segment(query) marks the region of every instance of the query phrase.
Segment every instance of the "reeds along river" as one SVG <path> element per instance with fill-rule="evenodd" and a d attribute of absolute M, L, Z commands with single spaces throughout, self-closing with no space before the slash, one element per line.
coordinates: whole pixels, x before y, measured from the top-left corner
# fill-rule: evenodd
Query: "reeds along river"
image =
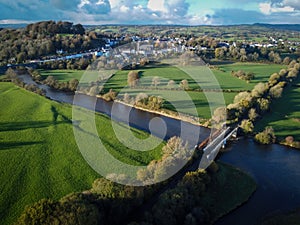
<path fill-rule="evenodd" d="M 284 146 L 276 145 L 263 146 L 255 143 L 250 139 L 241 139 L 230 147 L 230 151 L 220 154 L 219 159 L 221 161 L 242 169 L 254 177 L 258 185 L 257 190 L 249 201 L 239 208 L 218 221 L 216 225 L 250 225 L 255 224 L 260 221 L 263 217 L 274 212 L 291 210 L 300 207 L 300 151 L 294 150 Z M 167 129 L 166 134 L 159 129 L 152 129 L 153 134 L 164 139 L 168 139 L 173 136 L 181 136 L 186 140 L 191 141 L 190 145 L 194 146 L 195 142 L 199 142 L 205 139 L 210 133 L 209 129 L 201 127 L 170 118 L 143 111 L 118 103 L 105 102 L 104 100 L 84 95 L 75 95 L 75 101 L 80 106 L 100 112 L 112 117 L 112 119 L 123 122 L 128 122 L 130 126 L 150 132 L 149 124 L 154 118 L 158 117 L 164 121 Z M 48 98 L 57 101 L 73 104 L 74 100 L 74 94 L 57 91 L 50 88 L 44 85 L 37 85 L 41 88 L 46 90 Z M 22 76 L 24 83 L 34 83 L 29 75 Z M 114 107 L 113 114 L 111 108 Z"/>

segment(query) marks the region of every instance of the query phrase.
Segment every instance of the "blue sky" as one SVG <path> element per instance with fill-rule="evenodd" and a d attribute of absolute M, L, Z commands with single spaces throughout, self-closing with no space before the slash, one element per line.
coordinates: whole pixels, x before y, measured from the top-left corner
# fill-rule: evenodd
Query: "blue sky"
<path fill-rule="evenodd" d="M 196 0 L 15 0 L 11 1 L 5 0 L 0 0 L 0 23 L 25 23 L 46 20 L 67 20 L 75 23 L 90 24 L 169 24 L 192 25 L 217 25 L 263 23 L 300 23 L 300 0 Z"/>

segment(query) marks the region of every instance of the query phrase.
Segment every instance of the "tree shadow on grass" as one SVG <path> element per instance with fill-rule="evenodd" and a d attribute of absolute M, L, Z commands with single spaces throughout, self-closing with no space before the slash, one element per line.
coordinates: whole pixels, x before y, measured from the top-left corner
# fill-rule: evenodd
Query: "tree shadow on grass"
<path fill-rule="evenodd" d="M 16 148 L 25 146 L 29 146 L 34 145 L 43 144 L 43 142 L 0 142 L 0 150 L 7 150 Z"/>
<path fill-rule="evenodd" d="M 44 128 L 55 125 L 70 123 L 71 122 L 65 121 L 26 121 L 24 122 L 4 122 L 0 123 L 0 132 L 11 131 L 17 131 L 29 129 L 36 128 Z"/>

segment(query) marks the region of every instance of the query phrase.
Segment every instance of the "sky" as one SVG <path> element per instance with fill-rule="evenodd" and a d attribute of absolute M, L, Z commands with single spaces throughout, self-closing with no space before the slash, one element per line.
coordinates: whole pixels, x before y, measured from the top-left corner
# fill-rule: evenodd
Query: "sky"
<path fill-rule="evenodd" d="M 28 23 L 46 20 L 60 20 L 92 25 L 103 24 L 131 24 L 135 25 L 148 24 L 166 24 L 189 25 L 220 25 L 241 24 L 264 23 L 282 24 L 283 23 L 300 24 L 300 0 L 198 0 L 10 0 L 0 0 L 0 24 Z"/>

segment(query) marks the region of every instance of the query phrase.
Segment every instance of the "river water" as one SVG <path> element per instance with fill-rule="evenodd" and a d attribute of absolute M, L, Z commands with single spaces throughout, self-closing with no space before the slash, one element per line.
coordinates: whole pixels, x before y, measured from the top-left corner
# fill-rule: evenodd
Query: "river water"
<path fill-rule="evenodd" d="M 260 219 L 269 214 L 280 211 L 287 211 L 300 207 L 300 151 L 294 150 L 284 146 L 276 145 L 263 146 L 255 143 L 250 139 L 242 139 L 228 147 L 228 151 L 219 155 L 220 161 L 234 166 L 250 174 L 257 182 L 257 190 L 248 202 L 231 213 L 220 219 L 216 224 L 219 225 L 252 225 L 257 223 Z M 200 134 L 196 140 L 198 143 L 205 139 L 210 134 L 210 130 L 202 127 L 197 126 L 177 120 L 132 108 L 121 104 L 114 104 L 115 110 L 111 117 L 113 103 L 104 101 L 93 97 L 82 95 L 76 95 L 76 103 L 81 106 L 103 113 L 118 121 L 126 122 L 128 118 L 123 116 L 129 113 L 129 125 L 136 128 L 149 132 L 149 124 L 152 119 L 158 117 L 165 122 L 167 129 L 167 133 L 160 133 L 159 129 L 155 130 L 153 134 L 166 140 L 174 136 L 181 136 L 183 126 L 186 134 L 184 138 L 189 141 L 190 135 L 195 142 L 195 134 Z M 60 92 L 52 89 L 44 85 L 39 85 L 39 87 L 45 90 L 48 98 L 57 101 L 73 104 L 74 95 L 70 93 Z M 21 76 L 25 83 L 34 83 L 29 75 Z"/>

